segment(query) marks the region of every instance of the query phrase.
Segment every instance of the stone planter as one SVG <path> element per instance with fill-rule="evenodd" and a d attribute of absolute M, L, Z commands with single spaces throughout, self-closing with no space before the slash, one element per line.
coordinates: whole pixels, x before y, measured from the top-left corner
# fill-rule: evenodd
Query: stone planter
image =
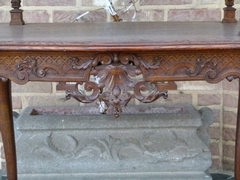
<path fill-rule="evenodd" d="M 98 180 L 117 179 L 121 180 L 146 179 L 166 180 L 170 179 L 179 180 L 209 180 L 212 178 L 204 172 L 211 166 L 211 154 L 207 146 L 209 139 L 206 129 L 214 117 L 212 113 L 209 109 L 203 109 L 198 112 L 190 105 L 176 105 L 172 106 L 147 106 L 127 107 L 127 114 L 123 114 L 120 118 L 116 119 L 111 115 L 103 115 L 98 113 L 98 109 L 94 107 L 80 107 L 68 108 L 64 107 L 56 108 L 37 108 L 28 107 L 15 121 L 17 150 L 19 176 L 20 180 L 43 180 Z"/>

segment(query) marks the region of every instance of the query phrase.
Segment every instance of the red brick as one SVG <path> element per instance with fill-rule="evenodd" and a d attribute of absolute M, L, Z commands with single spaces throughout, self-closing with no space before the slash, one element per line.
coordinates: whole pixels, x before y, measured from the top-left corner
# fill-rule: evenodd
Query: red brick
<path fill-rule="evenodd" d="M 209 127 L 208 130 L 209 135 L 211 139 L 219 139 L 221 136 L 220 127 Z"/>
<path fill-rule="evenodd" d="M 25 10 L 23 13 L 23 17 L 25 22 L 28 23 L 49 23 L 50 21 L 50 15 L 47 11 L 43 10 Z"/>
<path fill-rule="evenodd" d="M 135 19 L 133 19 L 133 21 L 163 21 L 164 19 L 164 11 L 160 9 L 150 10 L 145 9 L 143 10 L 139 10 L 136 15 Z M 132 16 L 133 18 L 134 12 L 135 11 L 131 10 L 121 15 L 120 18 L 124 20 L 122 21 L 132 21 Z"/>
<path fill-rule="evenodd" d="M 236 129 L 230 128 L 228 128 L 224 127 L 223 129 L 223 133 L 222 137 L 223 135 L 223 140 L 228 141 L 235 141 L 236 131 Z"/>
<path fill-rule="evenodd" d="M 41 96 L 43 97 L 39 96 L 30 96 L 26 97 L 28 104 L 28 106 L 75 106 L 79 105 L 79 102 L 74 99 L 66 100 L 65 100 L 64 96 Z"/>
<path fill-rule="evenodd" d="M 13 96 L 12 99 L 12 103 L 13 109 L 21 109 L 22 108 L 22 104 L 21 97 L 18 96 L 16 97 Z"/>
<path fill-rule="evenodd" d="M 0 2 L 0 6 L 6 6 L 4 5 L 11 6 L 11 1 L 9 0 L 1 0 Z"/>
<path fill-rule="evenodd" d="M 87 0 L 82 0 L 82 6 L 104 6 L 106 4 L 105 1 Z M 114 6 L 124 6 L 128 5 L 130 1 L 128 0 L 115 0 L 114 2 L 113 0 Z"/>
<path fill-rule="evenodd" d="M 200 106 L 215 105 L 220 105 L 221 103 L 221 94 L 198 94 L 198 105 Z"/>
<path fill-rule="evenodd" d="M 212 110 L 214 114 L 215 119 L 214 123 L 220 123 L 220 121 L 221 111 L 218 109 L 212 109 Z"/>
<path fill-rule="evenodd" d="M 166 99 L 162 98 L 162 97 L 156 101 L 151 104 L 176 104 L 180 103 L 182 104 L 187 103 L 191 104 L 192 102 L 192 95 L 190 94 L 183 94 L 179 93 L 181 94 L 169 94 L 168 98 Z"/>
<path fill-rule="evenodd" d="M 179 5 L 192 4 L 192 1 L 194 0 L 166 0 L 162 1 L 158 0 L 142 0 L 141 2 L 140 0 L 140 5 Z"/>
<path fill-rule="evenodd" d="M 229 107 L 237 108 L 238 104 L 238 95 L 234 94 L 224 94 L 223 97 L 223 102 L 224 106 Z"/>
<path fill-rule="evenodd" d="M 236 19 L 239 20 L 240 20 L 240 9 L 238 8 L 236 12 Z M 240 2 L 239 3 L 240 5 Z"/>
<path fill-rule="evenodd" d="M 203 5 L 210 4 L 214 4 L 218 5 L 223 1 L 219 0 L 197 0 L 197 4 Z"/>
<path fill-rule="evenodd" d="M 113 5 L 120 6 L 124 6 L 129 5 L 129 2 L 131 1 L 127 0 L 116 0 L 112 2 L 115 4 Z"/>
<path fill-rule="evenodd" d="M 107 4 L 103 1 L 99 1 L 89 0 L 82 0 L 81 3 L 82 6 L 103 6 Z"/>
<path fill-rule="evenodd" d="M 225 124 L 236 125 L 237 119 L 237 113 L 230 111 L 224 111 L 223 118 L 224 125 Z"/>
<path fill-rule="evenodd" d="M 3 23 L 9 23 L 10 21 L 10 12 L 9 11 L 1 10 L 0 11 L 0 22 Z"/>
<path fill-rule="evenodd" d="M 86 12 L 87 11 L 54 11 L 53 14 L 53 22 L 72 22 L 80 15 Z M 107 15 L 105 10 L 99 10 L 97 11 L 92 11 L 88 14 L 82 17 L 78 22 L 106 22 L 107 18 Z"/>
<path fill-rule="evenodd" d="M 222 164 L 223 168 L 223 170 L 232 171 L 234 170 L 234 161 L 233 161 L 223 158 Z"/>
<path fill-rule="evenodd" d="M 23 6 L 76 6 L 76 0 L 57 0 L 59 1 L 53 0 L 27 0 L 23 1 Z"/>
<path fill-rule="evenodd" d="M 219 156 L 220 155 L 219 144 L 217 143 L 211 143 L 209 146 L 210 152 L 211 150 L 212 155 Z"/>
<path fill-rule="evenodd" d="M 222 89 L 222 87 L 221 83 L 214 84 L 210 84 L 204 81 L 180 81 L 175 83 L 177 83 L 178 90 L 195 90 L 199 91 L 204 90 L 218 90 Z"/>
<path fill-rule="evenodd" d="M 46 82 L 42 83 L 44 82 L 38 83 L 40 82 L 29 82 L 23 86 L 22 85 L 18 85 L 14 83 L 12 83 L 12 91 L 15 93 L 51 93 L 52 91 L 52 83 Z"/>
<path fill-rule="evenodd" d="M 211 169 L 219 169 L 220 164 L 220 160 L 218 159 L 212 159 L 212 162 Z"/>
<path fill-rule="evenodd" d="M 231 158 L 234 158 L 235 156 L 235 146 L 227 145 L 223 145 L 223 156 Z"/>
<path fill-rule="evenodd" d="M 221 9 L 170 9 L 168 13 L 168 21 L 219 21 L 221 18 Z"/>
<path fill-rule="evenodd" d="M 221 81 L 223 82 L 223 89 L 225 90 L 238 91 L 239 87 L 239 83 L 238 79 L 234 80 L 231 82 L 229 82 L 229 81 L 225 79 L 226 80 Z"/>
<path fill-rule="evenodd" d="M 78 17 L 78 13 L 79 12 L 73 11 L 62 11 L 64 10 L 60 11 L 56 10 L 54 11 L 53 12 L 53 22 L 72 22 Z M 80 15 L 82 12 L 79 13 Z"/>

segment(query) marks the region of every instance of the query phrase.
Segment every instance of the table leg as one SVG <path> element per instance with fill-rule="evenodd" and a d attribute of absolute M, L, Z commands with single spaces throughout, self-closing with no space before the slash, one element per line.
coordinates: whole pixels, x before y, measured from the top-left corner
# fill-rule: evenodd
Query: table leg
<path fill-rule="evenodd" d="M 239 80 L 239 91 L 238 104 L 238 108 L 237 123 L 236 138 L 235 153 L 235 180 L 240 180 L 240 78 Z"/>
<path fill-rule="evenodd" d="M 14 133 L 13 120 L 12 109 L 11 88 L 11 81 L 7 79 L 3 78 L 0 78 L 0 130 L 1 130 L 4 147 L 6 160 L 7 168 L 7 172 L 8 180 L 17 180 L 17 170 L 16 157 L 15 142 Z"/>

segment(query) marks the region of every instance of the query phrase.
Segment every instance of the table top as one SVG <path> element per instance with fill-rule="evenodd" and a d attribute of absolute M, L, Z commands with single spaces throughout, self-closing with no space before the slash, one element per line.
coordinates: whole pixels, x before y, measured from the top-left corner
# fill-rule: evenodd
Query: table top
<path fill-rule="evenodd" d="M 22 49 L 51 50 L 53 46 L 60 50 L 97 50 L 95 49 L 103 50 L 107 48 L 114 50 L 138 49 L 141 47 L 145 47 L 144 49 L 156 50 L 167 49 L 171 50 L 176 48 L 181 49 L 201 49 L 222 48 L 227 49 L 240 48 L 240 36 L 238 36 L 238 32 L 240 29 L 240 24 L 224 24 L 220 22 L 126 22 L 116 23 L 110 22 L 112 23 L 57 23 L 27 24 L 23 26 L 10 26 L 7 24 L 0 24 L 0 50 L 9 50 L 13 49 L 24 50 Z"/>

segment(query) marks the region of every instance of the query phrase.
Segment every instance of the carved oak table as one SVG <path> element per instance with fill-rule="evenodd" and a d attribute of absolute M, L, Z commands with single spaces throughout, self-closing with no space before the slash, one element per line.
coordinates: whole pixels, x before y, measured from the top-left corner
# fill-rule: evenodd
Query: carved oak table
<path fill-rule="evenodd" d="M 28 24 L 24 26 L 10 26 L 6 24 L 0 24 L 0 74 L 1 78 L 0 85 L 0 124 L 6 156 L 8 180 L 17 180 L 17 171 L 11 100 L 11 81 L 20 84 L 24 84 L 30 81 L 60 82 L 57 87 L 60 90 L 66 90 L 66 98 L 74 98 L 85 103 L 89 103 L 99 99 L 105 102 L 108 107 L 108 113 L 113 113 L 116 117 L 122 114 L 122 107 L 127 105 L 131 98 L 135 98 L 142 102 L 149 103 L 162 96 L 167 97 L 167 90 L 176 88 L 174 81 L 204 80 L 210 83 L 217 83 L 226 78 L 230 81 L 240 76 L 240 36 L 238 36 L 239 24 L 223 24 L 219 22 L 161 22 L 157 23 L 145 22 L 126 23 L 100 23 L 72 24 Z M 240 180 L 240 110 L 238 114 L 236 141 L 235 178 Z M 81 85 L 85 86 L 82 91 L 77 88 Z M 86 95 L 83 91 L 90 91 L 90 95 Z M 76 82 L 76 85 L 69 84 L 65 82 Z M 90 77 L 98 77 L 95 81 Z"/>

